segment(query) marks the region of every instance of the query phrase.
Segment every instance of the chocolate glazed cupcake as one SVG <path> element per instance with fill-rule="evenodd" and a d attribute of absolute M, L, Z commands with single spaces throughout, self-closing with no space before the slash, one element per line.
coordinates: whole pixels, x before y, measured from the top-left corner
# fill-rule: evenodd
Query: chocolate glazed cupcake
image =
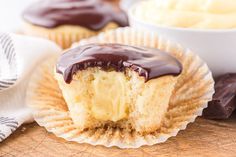
<path fill-rule="evenodd" d="M 164 116 L 167 111 L 168 106 L 171 95 L 178 77 L 181 73 L 182 69 L 181 63 L 175 58 L 168 54 L 157 49 L 143 48 L 117 44 L 91 44 L 68 50 L 59 59 L 55 75 L 67 103 L 70 114 L 76 127 L 81 130 L 92 129 L 106 125 L 112 127 L 116 127 L 129 130 L 134 130 L 140 133 L 149 133 L 154 131 L 160 127 Z"/>
<path fill-rule="evenodd" d="M 42 0 L 32 5 L 23 12 L 23 18 L 25 22 L 24 32 L 29 35 L 33 35 L 47 38 L 54 41 L 64 48 L 68 48 L 74 42 L 97 34 L 103 31 L 119 27 L 123 27 L 128 25 L 128 20 L 126 14 L 122 11 L 116 7 L 109 3 L 102 0 L 50 0 L 48 1 Z"/>
<path fill-rule="evenodd" d="M 168 40 L 152 32 L 127 27 L 108 31 L 97 36 L 83 40 L 78 43 L 73 45 L 74 48 L 67 50 L 59 57 L 52 58 L 45 61 L 34 71 L 28 87 L 26 99 L 27 105 L 31 107 L 35 119 L 39 125 L 43 126 L 50 132 L 69 141 L 74 141 L 80 143 L 88 143 L 94 145 L 103 145 L 107 147 L 116 146 L 122 148 L 137 148 L 144 145 L 151 145 L 164 142 L 169 138 L 177 135 L 180 130 L 186 129 L 187 125 L 195 120 L 197 116 L 202 115 L 202 110 L 207 107 L 207 102 L 211 100 L 214 92 L 214 83 L 211 72 L 204 61 L 190 50 Z"/>

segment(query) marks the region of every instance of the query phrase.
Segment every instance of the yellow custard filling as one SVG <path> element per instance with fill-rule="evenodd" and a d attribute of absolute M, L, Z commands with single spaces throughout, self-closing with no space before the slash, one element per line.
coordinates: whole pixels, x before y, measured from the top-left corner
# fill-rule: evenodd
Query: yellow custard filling
<path fill-rule="evenodd" d="M 91 89 L 93 93 L 93 96 L 91 108 L 92 115 L 97 119 L 99 120 L 106 121 L 110 120 L 115 122 L 117 121 L 128 117 L 129 101 L 128 97 L 129 91 L 129 85 L 124 74 L 115 72 L 114 71 L 110 72 L 99 71 L 99 73 L 95 73 L 94 78 L 94 80 L 91 85 L 92 87 Z"/>
<path fill-rule="evenodd" d="M 161 126 L 162 120 L 166 113 L 171 95 L 178 77 L 176 77 L 169 75 L 150 80 L 147 82 L 134 71 L 127 70 L 126 73 L 113 71 L 104 71 L 97 68 L 88 68 L 87 70 L 83 70 L 74 75 L 71 83 L 67 85 L 61 75 L 56 73 L 55 76 L 58 82 L 70 112 L 70 115 L 76 127 L 80 130 L 88 128 L 95 128 L 105 124 L 112 123 L 118 127 L 123 128 L 129 127 L 131 123 L 131 128 L 139 132 L 149 132 L 155 130 Z"/>
<path fill-rule="evenodd" d="M 225 29 L 236 28 L 236 0 L 150 0 L 139 3 L 132 11 L 132 14 L 138 19 L 151 24 L 165 26 L 176 27 L 189 28 L 212 29 Z"/>

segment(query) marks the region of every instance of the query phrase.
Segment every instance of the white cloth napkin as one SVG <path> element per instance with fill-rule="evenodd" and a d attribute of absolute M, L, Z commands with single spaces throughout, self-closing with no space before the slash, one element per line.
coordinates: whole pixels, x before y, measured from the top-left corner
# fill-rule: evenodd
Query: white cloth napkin
<path fill-rule="evenodd" d="M 6 138 L 19 127 L 24 123 L 32 122 L 33 118 L 29 110 L 25 104 L 25 96 L 28 83 L 31 74 L 37 65 L 45 59 L 57 53 L 61 53 L 61 49 L 54 43 L 45 39 L 30 37 L 19 35 L 3 33 L 0 33 L 0 142 Z"/>

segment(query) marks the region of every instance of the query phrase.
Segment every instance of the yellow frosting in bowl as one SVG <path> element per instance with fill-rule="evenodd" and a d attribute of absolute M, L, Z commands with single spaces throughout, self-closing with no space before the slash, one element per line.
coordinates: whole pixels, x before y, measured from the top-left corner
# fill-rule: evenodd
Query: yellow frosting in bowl
<path fill-rule="evenodd" d="M 151 0 L 147 1 L 144 1 L 138 4 L 131 10 L 131 14 L 136 18 L 144 22 L 156 25 L 175 27 L 189 28 L 212 29 L 227 29 L 236 28 L 236 0 Z"/>

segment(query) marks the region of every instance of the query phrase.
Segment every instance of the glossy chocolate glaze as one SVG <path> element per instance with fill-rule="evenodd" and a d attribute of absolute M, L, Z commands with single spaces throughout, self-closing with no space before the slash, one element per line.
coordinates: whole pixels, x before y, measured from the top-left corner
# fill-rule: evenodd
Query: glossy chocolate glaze
<path fill-rule="evenodd" d="M 117 44 L 88 44 L 90 45 L 80 46 L 69 50 L 60 56 L 58 63 L 56 67 L 57 73 L 62 74 L 66 83 L 71 83 L 73 76 L 76 72 L 80 70 L 84 70 L 90 67 L 99 67 L 104 70 L 113 69 L 120 72 L 125 72 L 125 69 L 128 68 L 133 70 L 145 78 L 145 81 L 162 76 L 167 75 L 172 75 L 176 76 L 180 74 L 182 70 L 182 66 L 180 62 L 175 58 L 168 54 L 157 49 L 143 48 Z"/>
<path fill-rule="evenodd" d="M 32 24 L 48 28 L 54 28 L 58 26 L 65 25 L 76 25 L 80 26 L 96 31 L 103 29 L 108 23 L 113 22 L 117 24 L 122 27 L 128 25 L 128 19 L 126 14 L 122 11 L 116 8 L 109 3 L 101 0 L 41 0 L 27 8 L 23 13 L 24 20 Z"/>

